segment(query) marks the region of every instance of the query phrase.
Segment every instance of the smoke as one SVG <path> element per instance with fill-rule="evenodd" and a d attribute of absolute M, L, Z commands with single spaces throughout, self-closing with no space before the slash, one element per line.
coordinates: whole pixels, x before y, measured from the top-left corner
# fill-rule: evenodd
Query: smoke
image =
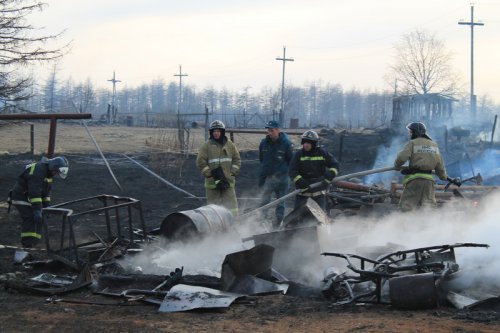
<path fill-rule="evenodd" d="M 235 252 L 244 250 L 253 246 L 252 241 L 243 242 L 242 239 L 255 234 L 266 232 L 259 219 L 254 218 L 250 218 L 244 221 L 233 221 L 233 228 L 226 232 L 221 231 L 216 233 L 193 238 L 186 241 L 182 241 L 168 242 L 164 240 L 157 244 L 152 245 L 144 249 L 143 253 L 125 259 L 121 264 L 126 267 L 132 270 L 140 270 L 144 273 L 149 274 L 168 274 L 176 268 L 184 267 L 184 274 L 200 274 L 219 277 L 222 263 L 226 255 Z"/>
<path fill-rule="evenodd" d="M 389 146 L 382 145 L 378 148 L 377 155 L 373 168 L 381 168 L 391 166 L 393 165 L 396 158 L 397 154 L 403 147 L 406 142 L 404 137 L 401 136 L 393 138 Z M 390 187 L 391 182 L 394 178 L 394 173 L 381 173 L 369 175 L 364 178 L 364 182 L 368 184 L 383 184 L 386 188 Z"/>
<path fill-rule="evenodd" d="M 331 228 L 331 236 L 322 238 L 322 246 L 326 252 L 359 253 L 361 248 L 386 246 L 395 247 L 391 251 L 439 245 L 472 242 L 489 244 L 491 248 L 456 248 L 456 261 L 464 273 L 460 279 L 461 284 L 469 284 L 479 281 L 490 288 L 500 289 L 500 277 L 498 273 L 500 269 L 500 248 L 498 242 L 498 236 L 500 232 L 497 207 L 500 202 L 500 192 L 497 191 L 484 198 L 477 204 L 466 201 L 453 201 L 438 209 L 420 210 L 408 213 L 394 213 L 384 217 L 384 219 L 352 217 L 335 221 Z"/>
<path fill-rule="evenodd" d="M 291 245 L 300 256 L 295 255 L 291 252 L 281 263 L 288 270 L 294 270 L 293 280 L 313 285 L 319 285 L 326 267 L 334 266 L 341 271 L 346 270 L 346 262 L 320 256 L 320 252 L 335 252 L 367 255 L 362 252 L 370 248 L 377 250 L 388 249 L 385 253 L 400 250 L 439 245 L 472 242 L 489 244 L 491 248 L 456 248 L 456 260 L 464 274 L 456 281 L 456 285 L 465 286 L 480 282 L 488 287 L 500 289 L 500 248 L 497 240 L 500 230 L 498 219 L 497 206 L 500 202 L 500 191 L 483 198 L 479 203 L 468 201 L 451 201 L 439 209 L 424 209 L 407 213 L 394 212 L 381 218 L 353 216 L 335 220 L 332 224 L 318 228 L 319 250 L 309 251 L 316 246 L 309 239 L 295 238 Z M 184 267 L 184 274 L 201 274 L 219 276 L 222 263 L 227 254 L 253 247 L 253 241 L 242 242 L 242 238 L 266 232 L 261 225 L 259 217 L 235 223 L 233 232 L 209 235 L 203 238 L 187 242 L 169 243 L 162 247 L 153 246 L 145 250 L 143 254 L 127 259 L 127 265 L 140 266 L 144 273 L 157 274 L 166 274 L 178 267 Z"/>
<path fill-rule="evenodd" d="M 487 181 L 489 179 L 500 175 L 500 151 L 492 149 L 486 149 L 478 158 L 471 162 L 475 173 L 476 174 L 480 173 L 484 180 Z M 469 172 L 470 173 L 464 173 L 462 177 L 471 177 L 473 173 Z"/>

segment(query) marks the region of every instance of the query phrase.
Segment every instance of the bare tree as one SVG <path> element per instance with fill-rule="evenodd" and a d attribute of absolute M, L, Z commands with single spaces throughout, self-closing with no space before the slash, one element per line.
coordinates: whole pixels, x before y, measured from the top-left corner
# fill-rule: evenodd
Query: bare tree
<path fill-rule="evenodd" d="M 433 34 L 425 31 L 416 30 L 403 36 L 400 42 L 395 45 L 395 64 L 391 67 L 398 84 L 405 92 L 410 93 L 424 95 L 430 93 L 440 93 L 446 95 L 453 95 L 456 91 L 457 76 L 453 72 L 451 68 L 451 53 L 446 50 L 444 43 Z"/>
<path fill-rule="evenodd" d="M 63 54 L 65 47 L 57 49 L 45 49 L 44 44 L 50 40 L 57 38 L 60 34 L 54 35 L 37 35 L 38 30 L 27 22 L 27 16 L 36 10 L 43 10 L 45 4 L 36 0 L 0 0 L 0 99 L 5 102 L 10 101 L 17 101 L 29 98 L 30 94 L 25 90 L 30 84 L 30 78 L 21 74 L 20 68 L 32 62 L 53 60 L 60 58 Z"/>

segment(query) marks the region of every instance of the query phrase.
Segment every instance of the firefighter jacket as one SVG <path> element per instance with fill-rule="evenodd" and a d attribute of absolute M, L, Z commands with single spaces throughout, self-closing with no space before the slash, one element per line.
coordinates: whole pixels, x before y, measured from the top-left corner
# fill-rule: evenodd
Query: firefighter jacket
<path fill-rule="evenodd" d="M 398 154 L 394 164 L 396 168 L 400 168 L 406 161 L 409 161 L 409 168 L 402 183 L 405 184 L 412 180 L 417 178 L 426 179 L 434 181 L 432 171 L 435 170 L 437 176 L 442 180 L 447 180 L 447 174 L 444 165 L 443 159 L 440 153 L 437 143 L 427 138 L 421 137 L 410 140 Z"/>
<path fill-rule="evenodd" d="M 231 187 L 235 187 L 235 176 L 240 172 L 241 162 L 239 151 L 231 140 L 224 136 L 223 141 L 223 145 L 211 138 L 202 145 L 199 150 L 196 162 L 197 167 L 201 172 L 205 178 L 205 188 L 210 189 L 215 189 L 216 187 L 215 181 L 210 171 L 220 166 L 222 168 L 223 172 Z"/>
<path fill-rule="evenodd" d="M 18 176 L 17 181 L 12 191 L 12 203 L 15 205 L 30 205 L 34 209 L 40 209 L 49 205 L 50 203 L 50 193 L 52 181 L 52 176 L 48 169 L 48 164 L 41 162 L 27 164 L 22 173 Z"/>
<path fill-rule="evenodd" d="M 289 165 L 293 155 L 293 145 L 286 133 L 281 132 L 276 141 L 272 141 L 267 135 L 260 143 L 259 148 L 259 157 L 261 169 L 260 170 L 260 178 L 264 179 L 269 176 L 273 175 L 287 179 Z"/>
<path fill-rule="evenodd" d="M 324 180 L 324 177 L 326 170 L 331 170 L 336 176 L 339 171 L 339 163 L 331 154 L 321 147 L 317 147 L 308 152 L 303 149 L 298 150 L 293 156 L 289 169 L 289 175 L 295 185 L 299 179 L 303 178 L 310 184 L 312 184 Z M 325 186 L 311 190 L 314 192 L 322 191 L 327 187 Z M 307 194 L 307 191 L 301 195 Z"/>

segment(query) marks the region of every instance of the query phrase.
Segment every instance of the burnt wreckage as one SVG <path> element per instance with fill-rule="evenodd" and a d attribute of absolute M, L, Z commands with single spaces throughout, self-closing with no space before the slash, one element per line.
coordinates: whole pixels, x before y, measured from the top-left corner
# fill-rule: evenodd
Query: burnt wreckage
<path fill-rule="evenodd" d="M 462 247 L 490 247 L 486 244 L 468 243 L 459 243 L 459 244 L 425 247 L 395 252 L 383 255 L 376 259 L 372 259 L 354 254 L 332 253 L 326 252 L 321 255 L 344 259 L 350 272 L 337 273 L 333 271 L 325 277 L 323 291 L 325 297 L 337 305 L 355 303 L 373 303 L 390 304 L 396 308 L 409 309 L 433 308 L 437 306 L 448 298 L 446 284 L 454 279 L 455 275 L 459 270 L 459 266 L 456 261 L 455 249 Z"/>

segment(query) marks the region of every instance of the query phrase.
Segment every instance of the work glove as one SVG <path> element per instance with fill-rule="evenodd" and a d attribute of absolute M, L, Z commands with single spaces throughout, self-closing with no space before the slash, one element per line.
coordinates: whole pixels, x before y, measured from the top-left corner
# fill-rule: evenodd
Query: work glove
<path fill-rule="evenodd" d="M 308 181 L 303 178 L 299 178 L 295 183 L 295 186 L 303 192 L 309 189 L 309 185 L 310 185 Z"/>
<path fill-rule="evenodd" d="M 216 181 L 219 180 L 225 179 L 225 176 L 223 171 L 221 167 L 220 166 L 216 168 L 211 170 L 211 175 Z"/>
<path fill-rule="evenodd" d="M 42 213 L 41 209 L 34 209 L 33 212 L 34 223 L 37 224 L 41 224 L 42 222 Z"/>
<path fill-rule="evenodd" d="M 325 171 L 324 177 L 327 182 L 327 183 L 331 183 L 332 180 L 336 177 L 336 173 L 329 169 L 327 171 L 326 169 L 326 173 Z"/>
<path fill-rule="evenodd" d="M 454 184 L 455 185 L 459 187 L 460 187 L 462 183 L 461 184 L 461 180 L 460 177 L 453 178 L 447 177 L 447 181 Z"/>
<path fill-rule="evenodd" d="M 229 182 L 225 179 L 221 179 L 223 180 L 217 180 L 215 181 L 216 189 L 223 191 L 223 190 L 227 190 L 230 186 Z"/>

